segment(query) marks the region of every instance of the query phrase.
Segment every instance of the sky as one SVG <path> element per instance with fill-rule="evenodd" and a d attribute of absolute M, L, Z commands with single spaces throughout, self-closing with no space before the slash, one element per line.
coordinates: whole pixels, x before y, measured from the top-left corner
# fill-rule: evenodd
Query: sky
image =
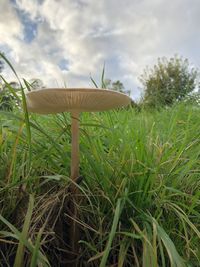
<path fill-rule="evenodd" d="M 105 63 L 105 77 L 113 81 L 120 80 L 127 90 L 131 90 L 132 99 L 138 100 L 143 92 L 139 77 L 146 66 L 152 67 L 157 62 L 157 58 L 165 56 L 169 58 L 177 54 L 189 59 L 192 66 L 200 67 L 200 0 L 71 0 L 0 0 L 0 51 L 4 52 L 16 70 L 20 78 L 31 79 L 40 78 L 46 87 L 93 87 L 90 77 L 100 84 L 102 70 Z M 2 74 L 6 79 L 11 81 L 15 78 L 7 66 Z"/>

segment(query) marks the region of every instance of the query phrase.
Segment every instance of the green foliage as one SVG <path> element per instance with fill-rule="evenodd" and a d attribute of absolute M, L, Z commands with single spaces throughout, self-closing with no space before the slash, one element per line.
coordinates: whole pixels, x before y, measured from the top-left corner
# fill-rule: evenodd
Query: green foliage
<path fill-rule="evenodd" d="M 0 94 L 0 110 L 3 110 L 12 111 L 14 107 L 18 105 L 19 101 L 19 96 L 18 98 L 17 93 L 19 90 L 19 84 L 16 82 L 12 82 L 8 83 L 4 80 L 2 84 L 1 83 Z"/>
<path fill-rule="evenodd" d="M 121 266 L 198 266 L 200 262 L 200 256 L 198 250 L 200 243 L 199 223 L 200 219 L 199 169 L 200 143 L 199 137 L 200 127 L 196 122 L 200 120 L 200 109 L 183 103 L 174 106 L 169 109 L 148 113 L 144 111 L 137 113 L 132 109 L 100 113 L 82 114 L 81 119 L 80 147 L 81 151 L 81 173 L 85 178 L 80 188 L 80 195 L 83 200 L 79 208 L 81 233 L 81 242 L 80 263 L 84 266 L 108 266 L 119 262 Z M 70 160 L 70 116 L 63 114 L 47 116 L 31 115 L 29 123 L 32 135 L 31 142 L 27 137 L 27 133 L 24 128 L 24 118 L 17 110 L 15 114 L 2 112 L 0 124 L 8 127 L 2 127 L 0 147 L 0 175 L 1 179 L 0 194 L 1 203 L 0 212 L 7 221 L 23 229 L 23 212 L 28 200 L 20 198 L 19 189 L 26 185 L 26 195 L 35 192 L 35 203 L 31 219 L 27 242 L 24 241 L 26 263 L 31 261 L 34 255 L 34 262 L 40 261 L 40 253 L 33 253 L 34 245 L 30 248 L 29 244 L 36 244 L 53 267 L 56 259 L 57 266 L 61 266 L 57 257 L 57 251 L 64 250 L 65 246 L 59 240 L 66 228 L 62 229 L 59 223 L 62 219 L 62 224 L 67 225 L 67 217 L 68 211 L 63 209 L 67 204 L 67 189 L 69 184 Z M 2 261 L 18 250 L 16 245 L 7 243 L 10 239 L 4 234 L 9 232 L 6 225 L 2 225 L 1 246 Z M 29 145 L 29 141 L 32 145 L 32 153 L 31 168 L 29 168 L 27 153 Z M 40 230 L 42 225 L 44 228 L 41 235 Z M 60 262 L 64 255 L 60 255 Z M 2 248 L 6 244 L 6 250 Z"/>
<path fill-rule="evenodd" d="M 105 79 L 104 83 L 105 83 L 106 88 L 116 91 L 127 94 L 128 95 L 130 95 L 130 90 L 126 90 L 122 82 L 118 80 L 113 82 L 109 79 Z"/>
<path fill-rule="evenodd" d="M 18 105 L 19 107 L 20 101 L 23 105 L 24 101 L 21 101 L 23 97 L 23 93 L 21 94 L 22 96 L 20 96 L 19 92 L 24 90 L 23 89 L 22 85 L 14 69 L 11 64 L 8 60 L 3 53 L 0 53 L 0 73 L 4 66 L 5 62 L 9 65 L 14 74 L 17 79 L 18 82 L 14 81 L 10 82 L 7 82 L 1 74 L 0 77 L 0 110 L 11 111 Z M 44 84 L 43 84 L 42 80 L 38 79 L 31 79 L 29 84 L 26 80 L 23 80 L 26 88 L 28 90 L 35 90 L 39 88 L 45 88 Z"/>
<path fill-rule="evenodd" d="M 183 100 L 189 104 L 196 105 L 200 105 L 200 89 L 198 92 L 193 92 L 191 95 L 190 93 L 187 97 L 186 95 L 186 98 Z"/>
<path fill-rule="evenodd" d="M 143 74 L 140 78 L 144 88 L 144 95 L 143 104 L 152 107 L 168 106 L 171 105 L 176 101 L 180 101 L 187 95 L 195 89 L 197 85 L 197 70 L 190 66 L 188 60 L 178 56 L 175 56 L 169 59 L 162 57 L 164 58 L 159 58 L 157 64 L 151 69 L 147 67 Z"/>
<path fill-rule="evenodd" d="M 99 87 L 95 80 L 91 77 L 90 78 L 95 87 L 98 88 L 108 89 L 120 92 L 126 94 L 130 96 L 131 91 L 126 89 L 125 88 L 122 82 L 118 80 L 117 81 L 113 81 L 110 79 L 106 79 L 105 76 L 105 65 L 104 65 L 101 76 L 101 84 Z"/>
<path fill-rule="evenodd" d="M 45 87 L 42 80 L 41 79 L 35 78 L 36 79 L 31 79 L 30 82 L 31 90 L 35 90 L 45 88 Z"/>

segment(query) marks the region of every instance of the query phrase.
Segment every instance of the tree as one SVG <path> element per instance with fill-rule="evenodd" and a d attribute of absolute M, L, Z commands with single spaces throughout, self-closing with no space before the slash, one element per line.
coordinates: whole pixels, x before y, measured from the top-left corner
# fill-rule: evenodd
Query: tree
<path fill-rule="evenodd" d="M 166 57 L 158 58 L 157 64 L 151 69 L 147 67 L 144 71 L 140 78 L 140 80 L 144 87 L 144 96 L 143 101 L 144 105 L 147 105 L 153 107 L 172 105 L 175 101 L 179 101 L 183 99 L 187 95 L 195 89 L 197 85 L 197 77 L 198 73 L 196 69 L 190 66 L 188 59 L 184 59 L 176 55 L 168 60 Z"/>
<path fill-rule="evenodd" d="M 105 87 L 112 90 L 124 93 L 130 96 L 130 90 L 126 90 L 122 82 L 118 80 L 113 82 L 109 79 L 105 79 L 104 82 Z"/>

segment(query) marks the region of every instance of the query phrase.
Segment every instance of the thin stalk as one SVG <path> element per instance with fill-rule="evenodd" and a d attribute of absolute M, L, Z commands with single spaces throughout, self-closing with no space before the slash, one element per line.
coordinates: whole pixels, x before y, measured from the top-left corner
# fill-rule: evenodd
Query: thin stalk
<path fill-rule="evenodd" d="M 71 125 L 71 136 L 72 140 L 71 155 L 71 178 L 73 181 L 77 179 L 79 176 L 79 112 L 72 112 L 71 115 L 72 122 Z"/>
<path fill-rule="evenodd" d="M 79 249 L 79 245 L 78 243 L 80 234 L 77 222 L 78 218 L 78 213 L 77 206 L 79 201 L 78 194 L 78 188 L 74 182 L 71 187 L 72 199 L 71 197 L 70 204 L 70 209 L 72 216 L 71 215 L 70 230 L 70 244 L 72 255 L 73 262 L 72 262 L 71 266 L 77 266 L 78 263 L 77 258 Z M 75 182 L 76 182 L 79 176 L 79 112 L 75 111 L 71 113 L 72 124 L 71 122 L 71 138 L 72 142 L 71 151 L 71 179 Z"/>

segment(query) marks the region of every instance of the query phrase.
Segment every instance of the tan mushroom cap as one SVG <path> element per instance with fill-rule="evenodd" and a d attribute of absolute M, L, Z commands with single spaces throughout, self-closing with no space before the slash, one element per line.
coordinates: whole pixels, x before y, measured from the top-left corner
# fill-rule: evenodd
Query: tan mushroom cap
<path fill-rule="evenodd" d="M 131 98 L 125 94 L 110 90 L 105 89 L 101 89 L 67 88 L 51 88 L 47 89 L 43 89 L 29 92 L 26 94 L 27 104 L 28 110 L 32 112 L 43 114 L 49 114 L 68 111 L 70 112 L 77 111 L 81 112 L 102 111 L 121 107 L 130 104 Z"/>

